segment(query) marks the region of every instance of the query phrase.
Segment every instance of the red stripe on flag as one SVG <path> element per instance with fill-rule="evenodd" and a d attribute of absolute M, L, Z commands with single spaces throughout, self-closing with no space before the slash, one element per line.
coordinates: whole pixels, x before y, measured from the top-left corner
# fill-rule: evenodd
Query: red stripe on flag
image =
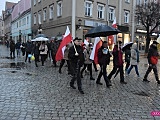
<path fill-rule="evenodd" d="M 71 42 L 72 38 L 71 34 L 70 33 L 68 26 L 64 37 L 63 38 L 62 42 L 61 42 L 56 54 L 55 60 L 57 61 L 62 60 L 64 56 L 64 52 L 63 48 L 69 43 Z M 67 36 L 66 37 L 66 35 L 67 35 Z"/>
<path fill-rule="evenodd" d="M 102 40 L 100 40 L 97 44 L 95 50 L 94 60 L 95 64 L 98 64 L 98 50 L 102 45 Z"/>

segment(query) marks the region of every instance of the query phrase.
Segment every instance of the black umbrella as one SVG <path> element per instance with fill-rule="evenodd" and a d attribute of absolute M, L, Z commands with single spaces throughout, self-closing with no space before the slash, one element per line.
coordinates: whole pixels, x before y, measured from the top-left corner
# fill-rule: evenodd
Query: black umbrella
<path fill-rule="evenodd" d="M 125 51 L 126 49 L 131 47 L 133 43 L 134 42 L 129 42 L 125 44 L 124 44 L 122 48 L 122 51 Z"/>
<path fill-rule="evenodd" d="M 87 34 L 86 33 L 85 37 L 93 37 L 91 38 L 98 37 L 104 37 L 117 34 L 121 32 L 121 31 L 117 29 L 110 26 L 104 25 L 100 25 L 102 26 L 98 26 L 89 30 Z"/>

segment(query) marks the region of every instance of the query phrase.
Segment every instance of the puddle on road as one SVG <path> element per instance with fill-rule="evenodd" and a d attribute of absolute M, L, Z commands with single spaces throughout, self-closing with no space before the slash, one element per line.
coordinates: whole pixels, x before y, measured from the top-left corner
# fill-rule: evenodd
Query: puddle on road
<path fill-rule="evenodd" d="M 16 70 L 20 70 L 25 67 L 25 63 L 23 62 L 18 62 L 16 63 L 8 63 L 2 64 L 1 63 L 0 68 L 16 68 Z"/>

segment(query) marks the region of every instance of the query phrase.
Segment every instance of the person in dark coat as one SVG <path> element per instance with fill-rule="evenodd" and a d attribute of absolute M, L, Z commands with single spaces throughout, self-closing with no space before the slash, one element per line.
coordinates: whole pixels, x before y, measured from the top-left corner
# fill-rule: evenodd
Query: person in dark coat
<path fill-rule="evenodd" d="M 18 57 L 20 57 L 21 49 L 20 45 L 21 47 L 21 43 L 22 42 L 18 41 L 15 46 L 16 46 L 17 56 Z"/>
<path fill-rule="evenodd" d="M 50 49 L 51 55 L 53 62 L 53 63 L 56 68 L 57 64 L 55 58 L 57 50 L 58 50 L 58 45 L 57 47 L 56 39 L 52 40 L 51 39 L 50 45 Z"/>
<path fill-rule="evenodd" d="M 152 68 L 157 82 L 159 85 L 160 83 L 160 82 L 157 70 L 157 64 L 153 64 L 151 60 L 151 57 L 154 57 L 152 56 L 157 57 L 157 62 L 158 60 L 158 56 L 159 56 L 158 52 L 157 47 L 158 42 L 157 41 L 153 41 L 153 45 L 152 43 L 151 45 L 148 52 L 148 57 L 147 55 L 149 66 L 145 74 L 143 81 L 145 82 L 149 82 L 151 81 L 147 80 L 147 78 L 149 74 L 152 70 Z"/>
<path fill-rule="evenodd" d="M 131 53 L 131 47 L 129 46 L 125 49 L 124 54 L 125 52 L 125 60 L 126 64 L 125 69 L 127 72 L 129 65 L 130 67 L 130 63 Z"/>
<path fill-rule="evenodd" d="M 33 48 L 32 54 L 34 55 L 35 59 L 35 64 L 37 68 L 38 66 L 37 62 L 39 62 L 39 54 L 40 56 L 39 46 L 38 42 L 36 42 Z"/>
<path fill-rule="evenodd" d="M 77 79 L 77 84 L 79 92 L 82 94 L 84 94 L 83 90 L 82 89 L 81 78 L 80 73 L 80 69 L 82 66 L 84 62 L 84 58 L 83 49 L 81 46 L 81 44 L 82 40 L 80 38 L 76 37 L 74 40 L 74 41 L 73 45 L 74 44 L 71 48 L 70 46 L 68 57 L 70 60 L 71 70 L 72 78 L 70 83 L 70 87 L 73 87 L 71 88 L 76 89 L 75 85 L 74 87 L 74 83 Z"/>
<path fill-rule="evenodd" d="M 120 73 L 120 83 L 122 84 L 126 84 L 128 83 L 124 81 L 124 77 L 123 64 L 123 54 L 121 48 L 121 46 L 122 42 L 120 41 L 118 41 L 118 45 L 115 45 L 112 53 L 113 55 L 113 68 L 109 75 L 108 74 L 108 79 L 111 79 L 113 75 L 117 72 L 117 69 Z"/>
<path fill-rule="evenodd" d="M 99 64 L 101 69 L 100 70 L 98 77 L 96 81 L 96 84 L 102 85 L 102 82 L 101 84 L 100 80 L 103 74 L 103 76 L 107 87 L 110 87 L 111 86 L 111 82 L 110 81 L 107 77 L 107 72 L 106 69 L 108 64 L 109 66 L 111 54 L 109 52 L 108 45 L 107 41 L 103 41 L 102 45 L 98 50 L 98 64 Z"/>
<path fill-rule="evenodd" d="M 27 60 L 28 57 L 28 62 L 31 63 L 30 57 L 27 56 L 30 54 L 31 54 L 33 47 L 31 40 L 28 40 L 26 44 L 25 43 L 25 48 L 26 54 L 25 63 Z"/>
<path fill-rule="evenodd" d="M 25 43 L 23 42 L 20 47 L 21 47 L 22 55 L 23 57 L 25 54 Z"/>
<path fill-rule="evenodd" d="M 15 58 L 15 44 L 13 40 L 11 40 L 10 43 L 10 56 L 11 60 L 13 58 Z M 13 55 L 13 56 L 12 57 L 12 55 Z"/>

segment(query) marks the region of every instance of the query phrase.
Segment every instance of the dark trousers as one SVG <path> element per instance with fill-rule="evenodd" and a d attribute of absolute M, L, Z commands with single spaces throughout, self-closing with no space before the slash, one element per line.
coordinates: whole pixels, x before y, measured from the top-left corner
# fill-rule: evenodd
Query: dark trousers
<path fill-rule="evenodd" d="M 54 66 L 57 66 L 55 58 L 56 56 L 56 54 L 52 54 L 54 53 L 51 54 Z"/>
<path fill-rule="evenodd" d="M 93 64 L 95 71 L 99 71 L 97 69 L 97 67 L 94 61 L 93 60 Z"/>
<path fill-rule="evenodd" d="M 107 86 L 110 82 L 110 81 L 107 76 L 107 70 L 106 72 L 107 66 L 108 65 L 100 65 L 100 69 L 101 68 L 97 79 L 96 83 L 100 83 L 100 80 L 103 74 L 104 81 L 105 80 Z"/>
<path fill-rule="evenodd" d="M 137 65 L 131 65 L 128 69 L 127 73 L 130 74 L 131 71 L 134 66 L 135 68 L 136 73 L 139 77 L 138 66 Z"/>
<path fill-rule="evenodd" d="M 77 80 L 77 82 L 78 90 L 82 90 L 82 86 L 80 73 L 80 69 L 79 65 L 72 63 L 71 64 L 72 74 L 72 78 L 70 84 L 72 86 L 73 86 L 75 81 Z"/>
<path fill-rule="evenodd" d="M 118 69 L 119 69 L 120 75 L 120 81 L 123 82 L 124 80 L 124 76 L 123 65 L 121 66 L 114 65 L 113 69 L 112 70 L 108 76 L 108 79 L 111 79 L 114 74 L 115 74 Z"/>
<path fill-rule="evenodd" d="M 39 54 L 34 54 L 35 60 L 35 65 L 38 66 L 37 63 L 38 61 L 39 63 Z"/>
<path fill-rule="evenodd" d="M 31 62 L 30 59 L 31 58 L 27 56 L 32 53 L 30 52 L 26 52 L 26 55 L 25 61 L 26 63 L 28 57 L 28 61 Z"/>
<path fill-rule="evenodd" d="M 70 67 L 70 63 L 69 60 L 62 59 L 60 63 L 59 71 L 61 72 L 61 70 L 65 62 L 66 61 L 67 61 L 68 71 L 69 74 L 71 71 Z"/>
<path fill-rule="evenodd" d="M 125 70 L 127 70 L 129 68 L 130 64 L 130 62 L 126 62 L 126 65 Z"/>
<path fill-rule="evenodd" d="M 46 60 L 47 54 L 41 54 L 41 58 L 42 66 L 44 66 L 44 61 Z"/>
<path fill-rule="evenodd" d="M 10 57 L 13 58 L 15 58 L 15 51 L 10 51 Z M 13 54 L 13 57 L 12 56 Z"/>
<path fill-rule="evenodd" d="M 92 64 L 84 64 L 84 66 L 81 71 L 81 76 L 83 76 L 83 73 L 86 68 L 89 70 L 90 74 L 90 79 L 92 76 Z"/>
<path fill-rule="evenodd" d="M 144 77 L 144 79 L 148 79 L 147 78 L 149 74 L 152 70 L 152 68 L 156 79 L 156 81 L 160 81 L 159 80 L 157 69 L 157 66 L 155 65 L 150 65 L 148 68 Z"/>

